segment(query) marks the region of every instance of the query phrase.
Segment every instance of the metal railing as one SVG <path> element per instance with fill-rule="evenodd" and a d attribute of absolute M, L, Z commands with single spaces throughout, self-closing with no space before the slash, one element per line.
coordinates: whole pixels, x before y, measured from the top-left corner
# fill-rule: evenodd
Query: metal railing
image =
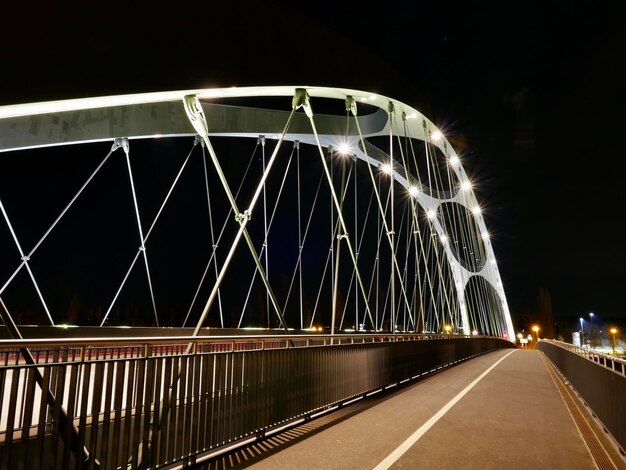
<path fill-rule="evenodd" d="M 329 408 L 491 350 L 514 346 L 510 342 L 497 338 L 431 334 L 370 334 L 364 335 L 338 335 L 215 337 L 122 338 L 106 339 L 14 340 L 0 341 L 0 468 L 141 468 L 184 467 L 198 462 L 228 446 L 261 437 L 270 430 L 298 420 L 307 419 Z M 29 354 L 34 363 L 28 363 Z"/>
<path fill-rule="evenodd" d="M 549 340 L 541 340 L 537 345 L 537 349 L 541 350 L 569 382 L 594 413 L 607 431 L 615 439 L 623 454 L 626 447 L 626 361 L 601 353 L 562 342 Z"/>
<path fill-rule="evenodd" d="M 622 375 L 626 376 L 626 360 L 624 359 L 599 352 L 592 349 L 580 347 L 567 343 L 555 341 L 542 340 L 544 341 L 556 344 L 560 347 L 612 370 Z"/>

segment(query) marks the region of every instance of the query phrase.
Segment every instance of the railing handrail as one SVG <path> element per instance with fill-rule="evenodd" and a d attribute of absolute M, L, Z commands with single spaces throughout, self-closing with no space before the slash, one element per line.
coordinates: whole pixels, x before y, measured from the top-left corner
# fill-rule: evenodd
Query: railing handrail
<path fill-rule="evenodd" d="M 586 348 L 584 348 L 568 343 L 563 342 L 556 340 L 540 339 L 543 341 L 550 343 L 574 353 L 610 370 L 621 375 L 626 375 L 626 360 Z M 591 356 L 603 359 L 604 363 L 592 360 Z M 622 372 L 616 370 L 614 363 L 623 365 L 621 366 Z M 610 360 L 614 365 L 609 366 L 605 363 Z"/>
<path fill-rule="evenodd" d="M 139 337 L 93 337 L 71 338 L 41 338 L 0 340 L 0 349 L 29 348 L 48 346 L 118 346 L 153 344 L 160 345 L 198 343 L 250 342 L 262 342 L 316 340 L 330 341 L 335 340 L 357 340 L 387 338 L 394 341 L 416 339 L 449 339 L 472 338 L 490 338 L 490 336 L 436 333 L 391 333 L 379 332 L 377 333 L 364 333 L 356 335 L 344 334 L 331 335 L 327 334 L 295 335 L 274 335 L 200 336 L 161 336 Z M 503 340 L 505 338 L 492 337 Z"/>

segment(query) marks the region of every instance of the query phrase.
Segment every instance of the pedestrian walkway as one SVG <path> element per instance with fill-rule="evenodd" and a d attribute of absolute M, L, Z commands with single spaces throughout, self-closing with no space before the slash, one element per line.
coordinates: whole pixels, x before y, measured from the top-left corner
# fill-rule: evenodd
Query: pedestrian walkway
<path fill-rule="evenodd" d="M 559 468 L 576 469 L 611 468 L 626 469 L 626 461 L 589 412 L 563 383 L 558 374 L 540 352 L 535 350 L 506 350 L 483 355 L 391 393 L 381 393 L 238 451 L 211 463 L 208 468 L 250 467 L 256 470 L 295 469 L 387 469 L 442 468 L 446 469 Z"/>

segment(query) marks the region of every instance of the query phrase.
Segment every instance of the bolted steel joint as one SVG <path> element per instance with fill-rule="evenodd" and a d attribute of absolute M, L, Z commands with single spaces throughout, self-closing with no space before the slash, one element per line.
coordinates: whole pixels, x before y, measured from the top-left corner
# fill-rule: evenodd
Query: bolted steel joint
<path fill-rule="evenodd" d="M 239 224 L 243 224 L 245 222 L 243 221 L 247 221 L 251 220 L 251 213 L 249 209 L 248 209 L 241 213 L 235 215 L 235 219 Z"/>

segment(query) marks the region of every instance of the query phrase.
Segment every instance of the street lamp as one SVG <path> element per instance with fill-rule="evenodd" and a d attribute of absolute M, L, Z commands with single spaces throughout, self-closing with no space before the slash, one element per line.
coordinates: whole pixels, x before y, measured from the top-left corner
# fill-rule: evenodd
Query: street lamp
<path fill-rule="evenodd" d="M 617 354 L 616 353 L 615 348 L 616 350 L 616 335 L 618 331 L 617 328 L 613 327 L 609 330 L 613 337 L 613 355 Z"/>
<path fill-rule="evenodd" d="M 444 329 L 447 334 L 450 334 L 451 329 L 452 329 L 451 325 L 446 325 L 448 324 L 444 325 Z"/>
<path fill-rule="evenodd" d="M 580 346 L 583 347 L 584 347 L 584 332 L 583 319 L 584 318 L 580 317 L 581 334 L 580 341 Z"/>
<path fill-rule="evenodd" d="M 538 337 L 538 333 L 540 329 L 538 325 L 534 325 L 532 328 L 532 331 L 534 331 L 536 335 L 536 340 L 538 343 L 539 338 Z"/>
<path fill-rule="evenodd" d="M 590 348 L 594 349 L 593 348 L 593 321 L 594 313 L 589 313 L 590 319 Z"/>

